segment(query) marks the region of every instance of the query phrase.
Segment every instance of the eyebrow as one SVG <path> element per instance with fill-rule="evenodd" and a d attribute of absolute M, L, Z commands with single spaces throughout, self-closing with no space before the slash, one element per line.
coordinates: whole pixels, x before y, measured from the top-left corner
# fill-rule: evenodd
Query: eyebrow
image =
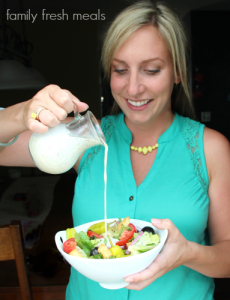
<path fill-rule="evenodd" d="M 157 57 L 156 58 L 152 58 L 145 60 L 142 61 L 142 63 L 146 63 L 157 60 L 162 60 L 160 61 L 164 62 L 161 58 Z M 114 58 L 113 61 L 115 60 L 116 61 L 122 63 L 127 63 L 125 61 L 117 59 L 118 58 Z"/>

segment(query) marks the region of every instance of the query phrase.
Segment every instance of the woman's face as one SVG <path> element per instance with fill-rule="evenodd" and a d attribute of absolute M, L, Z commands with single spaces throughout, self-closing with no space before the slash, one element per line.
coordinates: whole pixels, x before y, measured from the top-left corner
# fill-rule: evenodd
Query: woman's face
<path fill-rule="evenodd" d="M 114 98 L 126 116 L 132 123 L 141 124 L 150 122 L 156 117 L 171 109 L 171 94 L 173 89 L 174 83 L 179 83 L 179 76 L 175 79 L 171 56 L 165 41 L 161 38 L 156 27 L 150 26 L 144 26 L 132 35 L 119 49 L 115 54 L 111 68 L 111 89 Z"/>

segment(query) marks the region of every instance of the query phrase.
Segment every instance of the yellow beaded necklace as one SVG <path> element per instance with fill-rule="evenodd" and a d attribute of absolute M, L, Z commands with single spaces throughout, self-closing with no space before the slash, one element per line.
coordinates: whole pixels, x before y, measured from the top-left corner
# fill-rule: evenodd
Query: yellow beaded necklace
<path fill-rule="evenodd" d="M 144 148 L 140 147 L 136 147 L 132 145 L 131 147 L 130 145 L 130 149 L 136 151 L 138 151 L 140 153 L 147 154 L 148 152 L 152 152 L 152 150 L 155 150 L 159 146 L 157 142 L 154 146 L 142 147 Z M 175 113 L 173 119 L 172 124 L 175 118 Z"/>
<path fill-rule="evenodd" d="M 132 145 L 130 148 L 131 150 L 138 151 L 140 153 L 147 154 L 149 152 L 153 152 L 151 151 L 155 149 L 159 146 L 157 142 L 154 146 L 145 147 L 141 148 L 143 147 L 136 147 Z"/>

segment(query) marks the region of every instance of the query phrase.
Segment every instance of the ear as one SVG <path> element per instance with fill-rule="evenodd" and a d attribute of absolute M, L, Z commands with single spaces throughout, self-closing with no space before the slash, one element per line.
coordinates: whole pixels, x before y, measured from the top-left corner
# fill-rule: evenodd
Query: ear
<path fill-rule="evenodd" d="M 181 80 L 180 77 L 179 73 L 177 71 L 177 76 L 175 78 L 174 83 L 176 84 L 180 83 Z"/>

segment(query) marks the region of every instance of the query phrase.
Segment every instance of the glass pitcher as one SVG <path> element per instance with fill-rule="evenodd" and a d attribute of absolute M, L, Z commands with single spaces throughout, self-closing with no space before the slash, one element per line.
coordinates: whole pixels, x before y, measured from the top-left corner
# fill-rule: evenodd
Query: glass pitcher
<path fill-rule="evenodd" d="M 41 171 L 52 174 L 60 174 L 65 172 L 72 168 L 77 161 L 80 155 L 87 149 L 100 144 L 105 145 L 105 138 L 101 129 L 97 121 L 92 112 L 88 111 L 83 117 L 76 111 L 74 120 L 70 123 L 60 123 L 57 127 L 49 128 L 47 132 L 42 134 L 33 133 L 29 141 L 29 152 L 35 164 Z"/>

